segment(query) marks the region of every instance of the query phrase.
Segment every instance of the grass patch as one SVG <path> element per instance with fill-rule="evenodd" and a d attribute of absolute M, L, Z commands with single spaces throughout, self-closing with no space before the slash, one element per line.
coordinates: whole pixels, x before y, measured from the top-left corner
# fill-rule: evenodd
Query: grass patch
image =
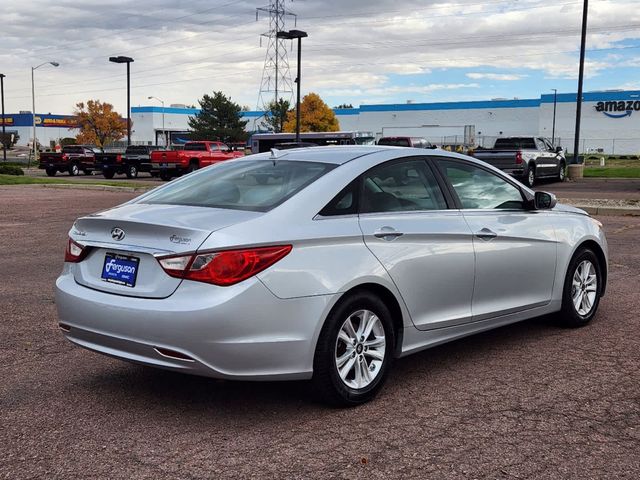
<path fill-rule="evenodd" d="M 640 167 L 588 167 L 584 169 L 584 177 L 593 177 L 616 178 L 640 178 Z"/>
<path fill-rule="evenodd" d="M 0 175 L 0 185 L 20 185 L 43 184 L 61 184 L 84 185 L 99 185 L 106 186 L 127 187 L 140 188 L 154 186 L 147 183 L 137 182 L 127 182 L 127 183 L 108 181 L 99 181 L 101 180 L 91 181 L 75 182 L 62 178 L 46 178 L 22 176 Z"/>

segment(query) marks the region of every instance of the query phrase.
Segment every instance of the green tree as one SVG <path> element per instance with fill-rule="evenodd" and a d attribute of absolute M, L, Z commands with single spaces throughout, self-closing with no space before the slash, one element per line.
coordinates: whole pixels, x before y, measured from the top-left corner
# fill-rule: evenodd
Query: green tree
<path fill-rule="evenodd" d="M 228 142 L 238 142 L 246 140 L 247 135 L 244 129 L 248 121 L 241 119 L 241 107 L 221 92 L 213 92 L 212 96 L 206 94 L 199 101 L 201 111 L 195 117 L 189 117 L 188 123 L 193 133 L 191 135 L 194 140 L 218 140 Z"/>
<path fill-rule="evenodd" d="M 305 95 L 300 105 L 301 117 L 300 132 L 331 132 L 339 130 L 339 123 L 332 109 L 322 100 L 318 94 L 312 93 Z M 284 127 L 284 131 L 289 132 L 295 132 L 296 128 L 296 114 L 295 110 L 290 110 L 288 114 Z"/>
<path fill-rule="evenodd" d="M 291 107 L 290 102 L 282 98 L 280 99 L 271 101 L 268 105 L 265 115 L 265 119 L 262 125 L 263 127 L 276 133 L 281 133 L 284 128 L 288 113 Z"/>

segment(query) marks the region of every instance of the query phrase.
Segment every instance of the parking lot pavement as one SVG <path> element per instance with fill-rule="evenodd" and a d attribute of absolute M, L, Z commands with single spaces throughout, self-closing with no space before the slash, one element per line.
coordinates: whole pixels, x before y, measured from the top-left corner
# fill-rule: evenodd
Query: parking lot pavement
<path fill-rule="evenodd" d="M 575 330 L 557 328 L 549 318 L 541 318 L 471 337 L 397 361 L 385 389 L 373 403 L 349 410 L 330 409 L 309 400 L 305 383 L 236 383 L 180 375 L 123 363 L 70 345 L 58 332 L 52 287 L 61 267 L 67 231 L 75 217 L 128 200 L 133 194 L 24 187 L 0 187 L 0 270 L 2 274 L 0 340 L 0 479 L 54 478 L 183 478 L 550 478 L 638 478 L 640 474 L 640 351 L 638 291 L 640 217 L 602 217 L 609 238 L 611 261 L 608 291 L 591 326 Z"/>
<path fill-rule="evenodd" d="M 597 178 L 585 178 L 575 181 L 557 182 L 541 181 L 535 186 L 535 190 L 545 190 L 556 194 L 559 198 L 600 199 L 623 200 L 640 200 L 640 179 L 619 179 Z"/>

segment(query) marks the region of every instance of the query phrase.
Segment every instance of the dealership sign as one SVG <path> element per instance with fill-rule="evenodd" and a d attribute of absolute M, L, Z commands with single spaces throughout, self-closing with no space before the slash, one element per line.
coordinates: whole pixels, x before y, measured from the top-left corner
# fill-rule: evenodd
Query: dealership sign
<path fill-rule="evenodd" d="M 596 104 L 594 108 L 598 111 L 611 118 L 621 118 L 629 116 L 635 111 L 640 111 L 640 100 L 635 101 L 631 100 L 626 101 L 607 101 L 605 102 L 601 101 Z M 614 113 L 616 112 L 622 112 L 620 113 Z"/>

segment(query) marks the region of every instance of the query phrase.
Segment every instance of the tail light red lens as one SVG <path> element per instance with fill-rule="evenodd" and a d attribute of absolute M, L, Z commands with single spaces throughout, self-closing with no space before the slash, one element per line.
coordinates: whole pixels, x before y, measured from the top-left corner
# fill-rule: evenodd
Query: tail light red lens
<path fill-rule="evenodd" d="M 87 254 L 89 249 L 86 247 L 81 245 L 69 238 L 67 246 L 65 253 L 65 262 L 76 263 L 80 262 L 85 258 Z"/>
<path fill-rule="evenodd" d="M 516 160 L 516 164 L 522 164 L 523 162 L 522 152 L 517 150 L 515 160 Z"/>
<path fill-rule="evenodd" d="M 116 158 L 116 162 L 119 163 L 123 162 L 122 161 L 122 156 L 121 154 L 117 154 Z"/>
<path fill-rule="evenodd" d="M 63 161 L 66 161 L 68 159 L 68 155 L 64 154 L 63 153 L 61 157 Z"/>
<path fill-rule="evenodd" d="M 208 283 L 221 286 L 228 286 L 238 283 L 251 277 L 271 266 L 286 256 L 292 249 L 291 244 L 281 246 L 259 247 L 250 249 L 232 250 L 213 252 L 197 253 L 192 255 L 163 257 L 158 259 L 160 264 L 167 274 L 174 277 Z"/>

